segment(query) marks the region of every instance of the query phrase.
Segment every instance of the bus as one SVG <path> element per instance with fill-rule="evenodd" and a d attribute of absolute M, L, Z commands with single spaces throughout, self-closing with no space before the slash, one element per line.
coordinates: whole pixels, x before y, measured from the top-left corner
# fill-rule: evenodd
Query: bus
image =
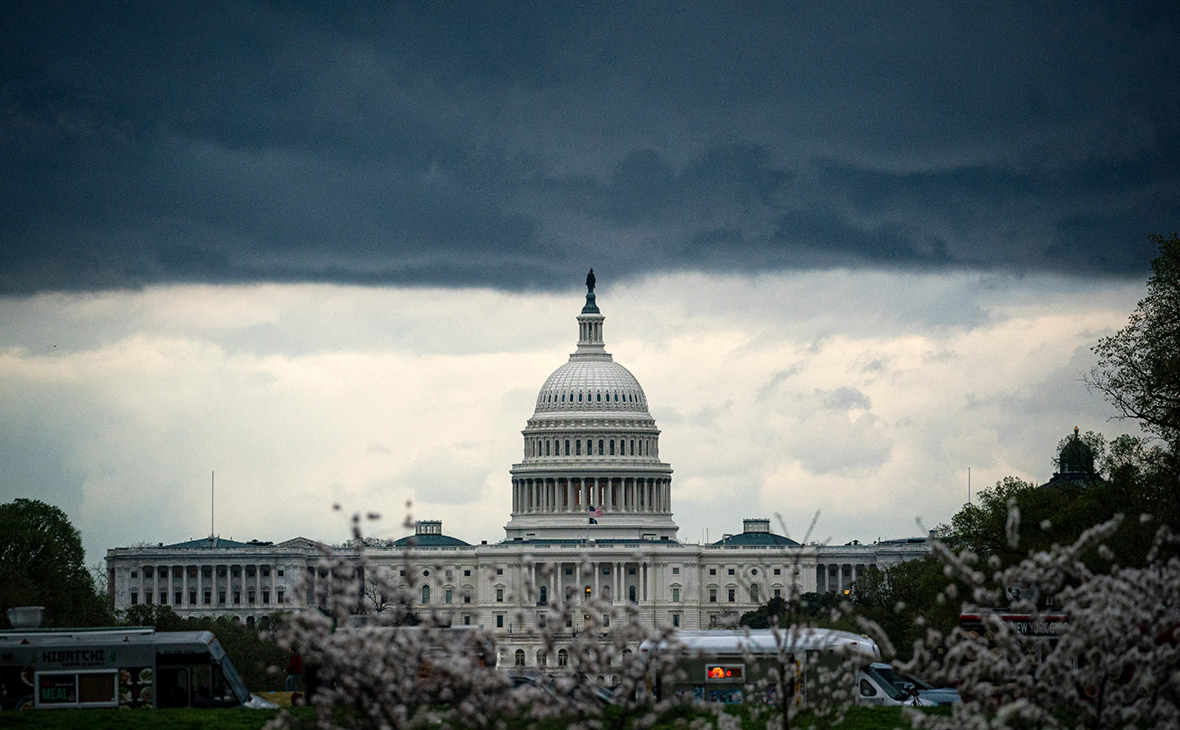
<path fill-rule="evenodd" d="M 118 628 L 20 629 L 0 631 L 0 709 L 226 707 L 274 708 L 278 706 L 251 694 L 215 636 L 209 631 L 157 632 L 149 627 L 126 627 Z"/>

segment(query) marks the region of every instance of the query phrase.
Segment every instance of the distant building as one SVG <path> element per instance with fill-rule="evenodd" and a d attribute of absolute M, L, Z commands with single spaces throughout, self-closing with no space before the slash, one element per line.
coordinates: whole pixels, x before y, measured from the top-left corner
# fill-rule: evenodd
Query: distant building
<path fill-rule="evenodd" d="M 418 521 L 415 534 L 367 553 L 376 568 L 407 584 L 421 609 L 435 611 L 455 625 L 480 625 L 499 634 L 500 660 L 532 666 L 555 660 L 542 652 L 536 630 L 545 622 L 548 605 L 596 597 L 620 605 L 632 603 L 644 625 L 696 629 L 730 624 L 773 597 L 797 592 L 846 591 L 867 566 L 885 567 L 928 554 L 925 537 L 840 546 L 802 545 L 772 531 L 769 518 L 745 519 L 742 531 L 707 545 L 679 542 L 673 515 L 672 467 L 659 459 L 659 432 L 639 382 L 604 349 L 603 321 L 591 286 L 578 319 L 577 351 L 544 382 L 524 431 L 522 460 L 511 468 L 512 509 L 504 541 L 472 545 L 443 533 L 441 521 Z M 313 605 L 323 545 L 300 537 L 280 543 L 239 543 L 212 538 L 152 548 L 109 549 L 107 559 L 117 609 L 139 602 L 169 603 L 180 615 L 234 615 L 247 622 L 276 610 L 298 610 Z M 579 631 L 580 618 L 567 627 Z"/>

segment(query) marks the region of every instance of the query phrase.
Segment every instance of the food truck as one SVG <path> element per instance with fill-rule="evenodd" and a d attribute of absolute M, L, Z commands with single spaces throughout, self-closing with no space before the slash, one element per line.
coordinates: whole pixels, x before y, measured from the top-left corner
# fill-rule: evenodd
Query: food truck
<path fill-rule="evenodd" d="M 644 641 L 639 654 L 648 656 L 651 674 L 649 678 L 650 690 L 656 700 L 675 697 L 713 703 L 738 704 L 753 702 L 777 702 L 768 674 L 772 668 L 796 672 L 795 701 L 800 704 L 812 702 L 819 664 L 835 666 L 847 659 L 865 665 L 881 657 L 877 645 L 871 638 L 849 632 L 808 627 L 777 630 L 727 630 L 681 631 L 669 641 Z M 673 652 L 657 662 L 655 653 Z"/>
<path fill-rule="evenodd" d="M 216 637 L 209 631 L 160 632 L 144 627 L 76 629 L 21 629 L 0 631 L 0 709 L 214 707 L 242 706 L 260 708 L 277 706 L 250 694 Z"/>
<path fill-rule="evenodd" d="M 795 672 L 795 703 L 799 706 L 815 702 L 819 667 L 833 668 L 844 662 L 850 662 L 848 678 L 856 684 L 855 698 L 858 704 L 928 706 L 959 701 L 956 690 L 940 690 L 880 662 L 880 653 L 876 642 L 865 636 L 838 630 L 803 627 L 783 630 L 731 630 L 681 631 L 670 641 L 645 641 L 640 648 L 641 655 L 648 655 L 650 692 L 656 700 L 677 697 L 711 703 L 738 704 L 754 702 L 778 703 L 769 670 Z M 654 661 L 653 652 L 672 652 L 664 661 Z"/>

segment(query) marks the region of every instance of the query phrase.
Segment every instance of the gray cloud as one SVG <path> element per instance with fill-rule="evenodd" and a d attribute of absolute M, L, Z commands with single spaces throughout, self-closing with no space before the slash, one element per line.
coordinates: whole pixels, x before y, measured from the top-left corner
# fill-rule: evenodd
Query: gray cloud
<path fill-rule="evenodd" d="M 1177 10 L 1110 5 L 869 8 L 856 4 L 826 6 L 822 14 L 787 6 L 660 5 L 323 8 L 243 2 L 220 5 L 13 6 L 0 26 L 0 293 L 125 288 L 172 282 L 310 281 L 542 289 L 566 286 L 589 264 L 617 282 L 669 270 L 750 271 L 835 267 L 1059 272 L 1071 276 L 1142 276 L 1153 253 L 1146 235 L 1174 230 L 1180 211 L 1180 91 L 1172 81 L 1180 50 Z"/>
<path fill-rule="evenodd" d="M 825 409 L 840 411 L 856 409 L 871 410 L 871 399 L 855 387 L 843 386 L 832 390 L 816 389 L 816 395 L 820 397 Z"/>

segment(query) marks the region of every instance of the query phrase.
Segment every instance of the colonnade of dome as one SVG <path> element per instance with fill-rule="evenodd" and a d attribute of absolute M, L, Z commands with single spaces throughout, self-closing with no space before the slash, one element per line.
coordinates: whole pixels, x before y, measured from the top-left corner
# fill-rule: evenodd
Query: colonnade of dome
<path fill-rule="evenodd" d="M 541 477 L 513 479 L 513 513 L 585 513 L 592 507 L 601 508 L 606 513 L 671 513 L 670 478 L 602 477 Z"/>

